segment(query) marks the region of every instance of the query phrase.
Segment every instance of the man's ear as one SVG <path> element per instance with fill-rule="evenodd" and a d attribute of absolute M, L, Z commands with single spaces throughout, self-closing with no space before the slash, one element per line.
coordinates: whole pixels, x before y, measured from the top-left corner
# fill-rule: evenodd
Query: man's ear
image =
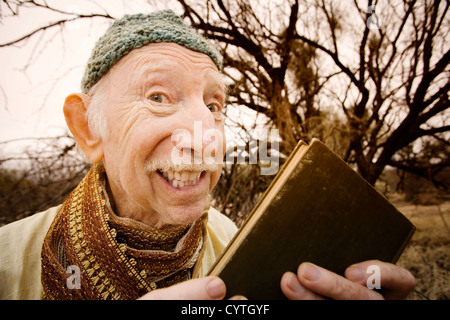
<path fill-rule="evenodd" d="M 90 102 L 90 97 L 84 93 L 70 94 L 65 100 L 63 110 L 66 122 L 75 139 L 86 155 L 89 160 L 93 163 L 97 163 L 101 161 L 103 157 L 103 146 L 101 137 L 91 132 L 88 124 L 87 113 L 87 108 Z"/>

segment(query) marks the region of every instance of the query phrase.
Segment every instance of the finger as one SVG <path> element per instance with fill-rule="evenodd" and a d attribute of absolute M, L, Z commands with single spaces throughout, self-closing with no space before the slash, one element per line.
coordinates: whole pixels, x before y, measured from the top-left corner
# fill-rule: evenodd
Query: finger
<path fill-rule="evenodd" d="M 287 298 L 291 300 L 324 300 L 324 298 L 309 290 L 303 286 L 301 284 L 297 277 L 297 275 L 291 272 L 287 272 L 282 276 L 280 285 L 282 291 Z"/>
<path fill-rule="evenodd" d="M 189 280 L 173 286 L 152 291 L 146 294 L 139 299 L 146 300 L 215 300 L 224 299 L 226 292 L 226 288 L 224 283 L 220 278 L 211 276 L 209 277 L 201 278 Z"/>
<path fill-rule="evenodd" d="M 351 281 L 335 273 L 310 263 L 302 263 L 299 267 L 297 276 L 301 284 L 308 289 L 322 296 L 337 300 L 379 300 L 384 298 L 377 292 L 369 289 L 365 286 L 359 283 Z"/>
<path fill-rule="evenodd" d="M 409 271 L 405 269 L 390 263 L 382 262 L 378 260 L 369 260 L 349 266 L 345 272 L 345 277 L 350 280 L 367 286 L 368 279 L 372 276 L 374 272 L 379 272 L 380 280 L 380 285 L 385 299 L 403 299 L 415 288 L 415 278 Z M 373 266 L 379 267 L 375 270 Z"/>
<path fill-rule="evenodd" d="M 240 295 L 236 295 L 230 298 L 228 299 L 231 300 L 249 300 L 244 296 Z"/>

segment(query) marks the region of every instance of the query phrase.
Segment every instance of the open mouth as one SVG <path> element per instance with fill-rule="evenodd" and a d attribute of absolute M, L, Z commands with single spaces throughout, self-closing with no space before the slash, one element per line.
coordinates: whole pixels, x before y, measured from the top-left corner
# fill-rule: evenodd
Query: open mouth
<path fill-rule="evenodd" d="M 156 172 L 175 188 L 182 188 L 185 186 L 195 185 L 200 179 L 206 171 L 174 171 L 172 170 L 164 171 L 159 168 Z"/>

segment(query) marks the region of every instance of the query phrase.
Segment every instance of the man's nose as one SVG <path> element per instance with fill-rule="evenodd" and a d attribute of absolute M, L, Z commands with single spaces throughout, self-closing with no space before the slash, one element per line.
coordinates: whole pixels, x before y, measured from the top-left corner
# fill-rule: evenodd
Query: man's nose
<path fill-rule="evenodd" d="M 213 115 L 206 105 L 202 102 L 184 110 L 181 125 L 178 129 L 173 132 L 172 137 L 172 141 L 175 147 L 180 150 L 191 150 L 195 156 L 202 155 L 204 150 L 211 147 L 213 143 L 217 142 L 217 136 L 219 133 L 215 125 L 215 119 Z"/>

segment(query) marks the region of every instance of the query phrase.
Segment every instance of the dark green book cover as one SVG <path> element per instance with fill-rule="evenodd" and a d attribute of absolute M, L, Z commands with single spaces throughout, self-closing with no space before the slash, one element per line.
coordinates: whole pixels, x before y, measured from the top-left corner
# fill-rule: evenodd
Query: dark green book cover
<path fill-rule="evenodd" d="M 395 263 L 416 229 L 410 221 L 340 158 L 318 140 L 314 139 L 309 146 L 302 142 L 299 143 L 236 235 L 208 273 L 219 276 L 227 284 L 227 297 L 239 294 L 251 299 L 284 299 L 280 286 L 280 281 L 284 272 L 291 271 L 295 273 L 300 263 L 308 261 L 342 275 L 347 267 L 355 263 L 372 259 Z"/>

